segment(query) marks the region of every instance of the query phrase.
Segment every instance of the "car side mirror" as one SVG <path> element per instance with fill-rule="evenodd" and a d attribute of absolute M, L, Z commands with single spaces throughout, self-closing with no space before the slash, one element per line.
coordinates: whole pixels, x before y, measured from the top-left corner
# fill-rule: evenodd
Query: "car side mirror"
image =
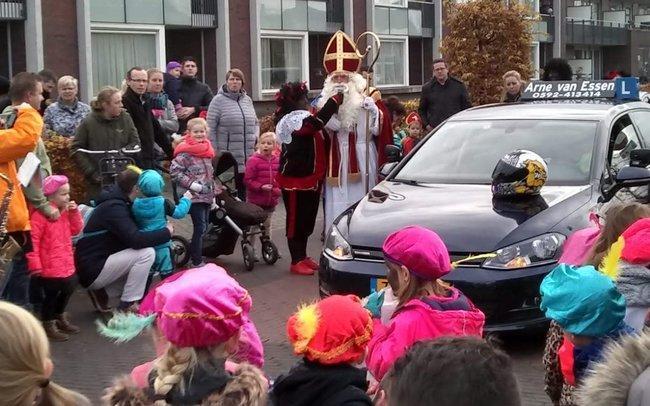
<path fill-rule="evenodd" d="M 388 163 L 392 163 L 399 162 L 400 160 L 401 151 L 400 148 L 394 145 L 386 145 L 384 151 Z"/>
<path fill-rule="evenodd" d="M 650 165 L 650 149 L 637 149 L 631 151 L 630 156 L 630 167 L 634 167 L 645 168 Z"/>
<path fill-rule="evenodd" d="M 616 175 L 616 184 L 624 184 L 624 187 L 635 186 L 642 186 L 650 183 L 650 171 L 644 167 L 628 166 L 620 169 Z"/>
<path fill-rule="evenodd" d="M 381 166 L 379 173 L 381 179 L 385 179 L 396 166 L 397 166 L 398 162 L 388 162 Z"/>
<path fill-rule="evenodd" d="M 601 202 L 607 202 L 620 190 L 624 188 L 633 187 L 645 186 L 650 184 L 650 171 L 644 167 L 627 166 L 620 169 L 616 175 L 615 180 L 615 184 L 608 189 L 603 191 L 603 196 L 598 200 Z"/>

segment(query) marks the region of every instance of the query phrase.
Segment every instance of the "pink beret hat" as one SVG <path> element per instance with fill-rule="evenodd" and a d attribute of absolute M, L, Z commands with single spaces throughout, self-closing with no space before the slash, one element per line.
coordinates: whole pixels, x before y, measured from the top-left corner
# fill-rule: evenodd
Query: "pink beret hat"
<path fill-rule="evenodd" d="M 447 274 L 451 271 L 451 267 L 450 258 L 446 246 L 436 233 L 428 229 L 418 226 L 408 226 L 397 231 L 389 235 L 384 242 L 382 249 L 385 259 L 390 262 L 405 266 L 413 274 L 425 280 L 435 280 Z"/>
<path fill-rule="evenodd" d="M 252 304 L 249 294 L 231 277 L 214 266 L 207 266 L 186 272 L 172 283 L 161 284 L 156 289 L 154 301 L 154 309 L 158 316 L 157 324 L 159 329 L 168 341 L 179 347 L 200 347 L 213 346 L 225 342 L 238 332 L 246 320 Z"/>
<path fill-rule="evenodd" d="M 645 264 L 650 263 L 650 218 L 642 218 L 633 223 L 630 227 L 625 230 L 622 234 L 624 241 L 624 246 L 621 255 L 621 259 L 632 264 Z"/>
<path fill-rule="evenodd" d="M 69 181 L 67 177 L 63 175 L 52 175 L 45 178 L 42 182 L 42 188 L 44 196 L 49 196 L 55 193 L 62 186 L 68 183 Z"/>

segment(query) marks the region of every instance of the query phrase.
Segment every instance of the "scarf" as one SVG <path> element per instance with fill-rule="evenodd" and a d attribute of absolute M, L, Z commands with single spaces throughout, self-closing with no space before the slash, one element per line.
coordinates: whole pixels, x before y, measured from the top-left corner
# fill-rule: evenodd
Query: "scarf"
<path fill-rule="evenodd" d="M 174 158 L 181 153 L 187 153 L 193 156 L 200 158 L 207 158 L 211 159 L 214 158 L 215 154 L 214 150 L 210 142 L 206 139 L 199 141 L 195 140 L 190 134 L 184 136 L 183 141 L 175 148 L 174 153 Z"/>
<path fill-rule="evenodd" d="M 151 109 L 158 110 L 162 110 L 166 109 L 168 100 L 168 96 L 163 92 L 158 93 L 145 93 L 145 101 L 147 105 L 151 107 Z"/>

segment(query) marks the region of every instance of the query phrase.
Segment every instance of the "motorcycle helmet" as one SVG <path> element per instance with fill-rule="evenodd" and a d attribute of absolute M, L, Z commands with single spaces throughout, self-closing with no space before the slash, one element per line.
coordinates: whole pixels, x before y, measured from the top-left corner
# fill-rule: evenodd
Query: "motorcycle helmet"
<path fill-rule="evenodd" d="M 515 150 L 501 158 L 497 164 L 492 174 L 492 193 L 496 197 L 535 195 L 539 194 L 542 187 L 546 182 L 548 173 L 548 168 L 544 160 L 537 154 L 531 151 L 525 150 Z"/>

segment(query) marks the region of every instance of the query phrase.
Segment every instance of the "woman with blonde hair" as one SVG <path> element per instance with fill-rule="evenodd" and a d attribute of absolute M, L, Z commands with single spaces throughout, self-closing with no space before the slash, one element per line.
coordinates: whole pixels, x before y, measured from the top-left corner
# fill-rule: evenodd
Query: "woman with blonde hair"
<path fill-rule="evenodd" d="M 63 388 L 50 380 L 53 370 L 53 365 L 50 355 L 49 343 L 41 325 L 34 316 L 27 311 L 15 305 L 0 301 L 0 362 L 0 404 L 16 406 L 39 405 L 64 406 L 82 406 L 91 404 L 82 394 Z"/>
<path fill-rule="evenodd" d="M 71 147 L 72 155 L 86 179 L 87 199 L 94 200 L 100 193 L 101 176 L 99 170 L 97 158 L 81 152 L 76 152 L 80 148 L 95 151 L 120 150 L 124 148 L 130 149 L 140 144 L 138 133 L 131 117 L 124 111 L 122 101 L 122 94 L 117 88 L 106 86 L 100 90 L 96 98 L 91 103 L 92 112 L 82 120 L 78 127 Z"/>
<path fill-rule="evenodd" d="M 514 70 L 512 70 L 505 73 L 502 77 L 504 90 L 502 96 L 501 101 L 505 103 L 511 103 L 519 101 L 522 92 L 524 87 L 525 82 L 521 78 L 520 73 Z"/>

